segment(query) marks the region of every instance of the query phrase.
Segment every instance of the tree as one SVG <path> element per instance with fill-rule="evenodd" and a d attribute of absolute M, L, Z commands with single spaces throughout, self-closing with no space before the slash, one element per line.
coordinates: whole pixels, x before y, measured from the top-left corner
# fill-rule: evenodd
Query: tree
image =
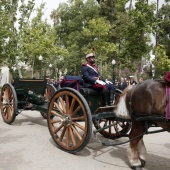
<path fill-rule="evenodd" d="M 55 56 L 56 56 L 58 48 L 57 47 L 55 44 L 55 38 L 53 29 L 49 24 L 48 25 L 46 20 L 44 21 L 42 20 L 43 12 L 43 11 L 45 4 L 41 4 L 41 6 L 37 9 L 37 13 L 36 15 L 29 23 L 25 24 L 23 29 L 21 33 L 20 48 L 22 52 L 21 60 L 32 67 L 32 77 L 33 77 L 36 70 L 39 69 L 40 62 L 38 59 L 41 54 L 43 57 L 43 63 L 44 73 L 47 67 L 48 67 L 49 63 L 52 63 Z"/>
<path fill-rule="evenodd" d="M 69 1 L 68 4 L 64 3 L 60 5 L 58 9 L 54 10 L 51 16 L 54 21 L 54 25 L 56 33 L 56 41 L 62 50 L 65 51 L 65 55 L 62 55 L 62 52 L 60 52 L 60 56 L 64 59 L 60 62 L 64 61 L 63 66 L 62 64 L 63 69 L 67 70 L 67 74 L 74 74 L 78 75 L 80 74 L 82 59 L 87 51 L 92 48 L 88 46 L 89 42 L 93 41 L 95 40 L 87 39 L 90 37 L 84 37 L 82 33 L 83 29 L 87 26 L 89 21 L 98 17 L 98 10 L 99 6 L 97 4 L 94 0 L 88 0 L 85 2 L 82 0 L 78 0 L 74 1 Z"/>
<path fill-rule="evenodd" d="M 155 56 L 156 56 L 153 62 L 153 63 L 155 67 L 155 77 L 158 78 L 163 78 L 169 69 L 170 67 L 170 59 L 169 61 L 167 54 L 166 56 L 166 51 L 164 46 L 162 45 L 158 45 L 155 50 Z"/>
<path fill-rule="evenodd" d="M 3 51 L 1 51 L 1 54 L 0 54 L 3 59 L 3 64 L 7 65 L 12 73 L 13 69 L 13 67 L 17 67 L 19 71 L 19 76 L 22 77 L 21 71 L 18 64 L 18 57 L 16 57 L 20 55 L 19 43 L 20 37 L 20 33 L 22 29 L 24 24 L 27 23 L 34 6 L 34 0 L 29 0 L 26 5 L 24 0 L 21 0 L 21 4 L 19 8 L 19 0 L 3 0 L 5 1 L 1 2 L 1 14 L 3 14 L 2 20 L 2 24 L 3 24 L 6 30 L 6 32 L 5 36 L 3 40 Z M 17 13 L 19 9 L 20 11 L 20 16 L 21 17 L 17 18 Z"/>
<path fill-rule="evenodd" d="M 6 1 L 0 1 L 0 26 L 1 30 L 0 28 L 0 64 L 4 64 L 4 61 L 6 57 L 4 49 L 8 40 L 8 38 L 10 35 L 10 29 L 9 25 L 10 21 L 9 18 L 6 17 L 7 12 L 8 11 L 4 10 L 6 5 Z"/>
<path fill-rule="evenodd" d="M 102 75 L 107 76 L 108 76 L 109 72 L 105 72 L 103 75 L 103 63 L 106 63 L 108 60 L 108 56 L 114 52 L 115 50 L 116 52 L 116 48 L 115 44 L 109 41 L 109 34 L 111 34 L 111 26 L 109 22 L 104 18 L 96 18 L 98 19 L 93 19 L 89 21 L 87 27 L 84 28 L 82 32 L 85 38 L 90 40 L 88 46 L 91 47 L 95 47 L 95 55 L 97 56 L 97 60 L 96 60 L 99 65 L 100 63 L 100 71 Z M 110 64 L 111 66 L 111 62 L 110 60 Z"/>
<path fill-rule="evenodd" d="M 165 46 L 166 52 L 166 53 L 170 59 L 170 47 L 169 49 L 170 45 L 170 6 L 167 2 L 167 4 L 163 5 L 159 11 L 158 14 L 159 22 L 157 32 L 157 44 L 161 44 Z"/>

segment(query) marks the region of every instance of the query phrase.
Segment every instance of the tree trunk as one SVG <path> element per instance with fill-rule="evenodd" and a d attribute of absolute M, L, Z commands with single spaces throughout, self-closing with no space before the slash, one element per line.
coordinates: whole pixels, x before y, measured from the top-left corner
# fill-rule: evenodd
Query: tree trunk
<path fill-rule="evenodd" d="M 22 73 L 20 68 L 18 64 L 19 60 L 18 62 L 18 56 L 15 57 L 16 63 L 16 64 L 18 72 L 19 78 L 22 78 Z"/>

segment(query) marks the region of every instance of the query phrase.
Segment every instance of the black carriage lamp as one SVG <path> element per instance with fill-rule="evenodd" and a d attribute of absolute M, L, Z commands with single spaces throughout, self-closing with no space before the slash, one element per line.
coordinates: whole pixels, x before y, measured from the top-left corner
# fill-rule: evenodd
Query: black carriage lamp
<path fill-rule="evenodd" d="M 50 74 L 49 76 L 51 79 L 51 72 L 52 64 L 50 62 L 49 66 L 50 70 Z"/>
<path fill-rule="evenodd" d="M 42 63 L 43 57 L 40 55 L 39 57 L 40 65 L 41 69 L 40 67 L 40 78 L 42 78 Z"/>
<path fill-rule="evenodd" d="M 116 62 L 113 58 L 112 63 L 113 68 L 112 66 L 113 69 L 112 72 L 112 82 L 115 83 L 115 73 L 114 69 L 115 69 Z"/>

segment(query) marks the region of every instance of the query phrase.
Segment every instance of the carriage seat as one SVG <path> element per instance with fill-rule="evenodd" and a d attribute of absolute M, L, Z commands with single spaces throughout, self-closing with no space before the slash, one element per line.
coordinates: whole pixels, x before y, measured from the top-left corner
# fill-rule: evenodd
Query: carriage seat
<path fill-rule="evenodd" d="M 78 76 L 66 75 L 67 76 L 64 76 L 63 80 L 60 82 L 60 86 L 61 88 L 66 87 L 70 87 L 75 89 L 79 91 L 80 91 L 80 89 L 84 86 L 84 82 L 82 78 L 82 76 Z"/>
<path fill-rule="evenodd" d="M 82 77 L 83 76 L 78 76 L 66 75 L 61 82 L 60 85 L 61 88 L 65 87 L 69 87 L 73 88 L 77 90 L 84 96 L 89 96 L 87 95 L 94 96 L 100 95 L 100 91 L 89 88 L 85 88 L 84 85 L 84 81 Z"/>
<path fill-rule="evenodd" d="M 81 87 L 80 92 L 83 96 L 96 96 L 100 95 L 101 92 L 102 94 L 102 91 L 100 91 L 90 88 L 82 88 Z"/>

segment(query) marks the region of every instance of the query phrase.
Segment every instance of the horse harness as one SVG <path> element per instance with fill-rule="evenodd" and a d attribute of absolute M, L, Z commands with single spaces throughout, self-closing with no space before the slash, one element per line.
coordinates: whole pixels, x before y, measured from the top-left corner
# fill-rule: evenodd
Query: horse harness
<path fill-rule="evenodd" d="M 130 108 L 130 114 L 132 121 L 144 121 L 145 123 L 145 130 L 144 134 L 148 134 L 155 133 L 163 132 L 169 130 L 170 130 L 170 128 L 163 129 L 159 130 L 157 130 L 150 132 L 148 131 L 149 127 L 153 126 L 157 127 L 157 125 L 155 121 L 161 121 L 167 123 L 169 123 L 169 119 L 168 121 L 165 116 L 157 115 L 150 115 L 152 116 L 148 115 L 150 116 L 144 114 L 136 113 L 133 111 L 132 106 L 132 100 L 133 94 L 136 88 L 139 84 L 138 84 L 134 86 L 132 90 L 132 92 L 130 98 L 129 104 Z"/>
<path fill-rule="evenodd" d="M 148 130 L 151 125 L 155 125 L 156 128 L 157 124 L 156 125 L 155 121 L 165 121 L 167 123 L 170 121 L 166 119 L 165 116 L 161 116 L 157 115 L 148 116 L 144 114 L 135 113 L 132 108 L 132 102 L 133 94 L 136 88 L 139 84 L 135 84 L 132 90 L 132 92 L 130 98 L 129 104 L 130 108 L 130 114 L 132 121 L 143 121 L 145 122 L 144 129 L 145 127 L 145 131 L 141 134 L 129 140 L 122 142 L 114 143 L 116 142 L 104 142 L 99 139 L 96 134 L 101 130 L 103 130 L 109 127 L 105 127 L 101 129 L 94 131 L 93 130 L 94 136 L 95 136 L 97 141 L 103 145 L 108 146 L 115 146 L 125 144 L 134 140 L 146 134 L 151 134 L 158 133 L 170 130 L 170 128 L 160 129 L 161 130 L 148 131 Z M 110 125 L 108 126 L 114 126 L 112 125 L 114 124 Z"/>

